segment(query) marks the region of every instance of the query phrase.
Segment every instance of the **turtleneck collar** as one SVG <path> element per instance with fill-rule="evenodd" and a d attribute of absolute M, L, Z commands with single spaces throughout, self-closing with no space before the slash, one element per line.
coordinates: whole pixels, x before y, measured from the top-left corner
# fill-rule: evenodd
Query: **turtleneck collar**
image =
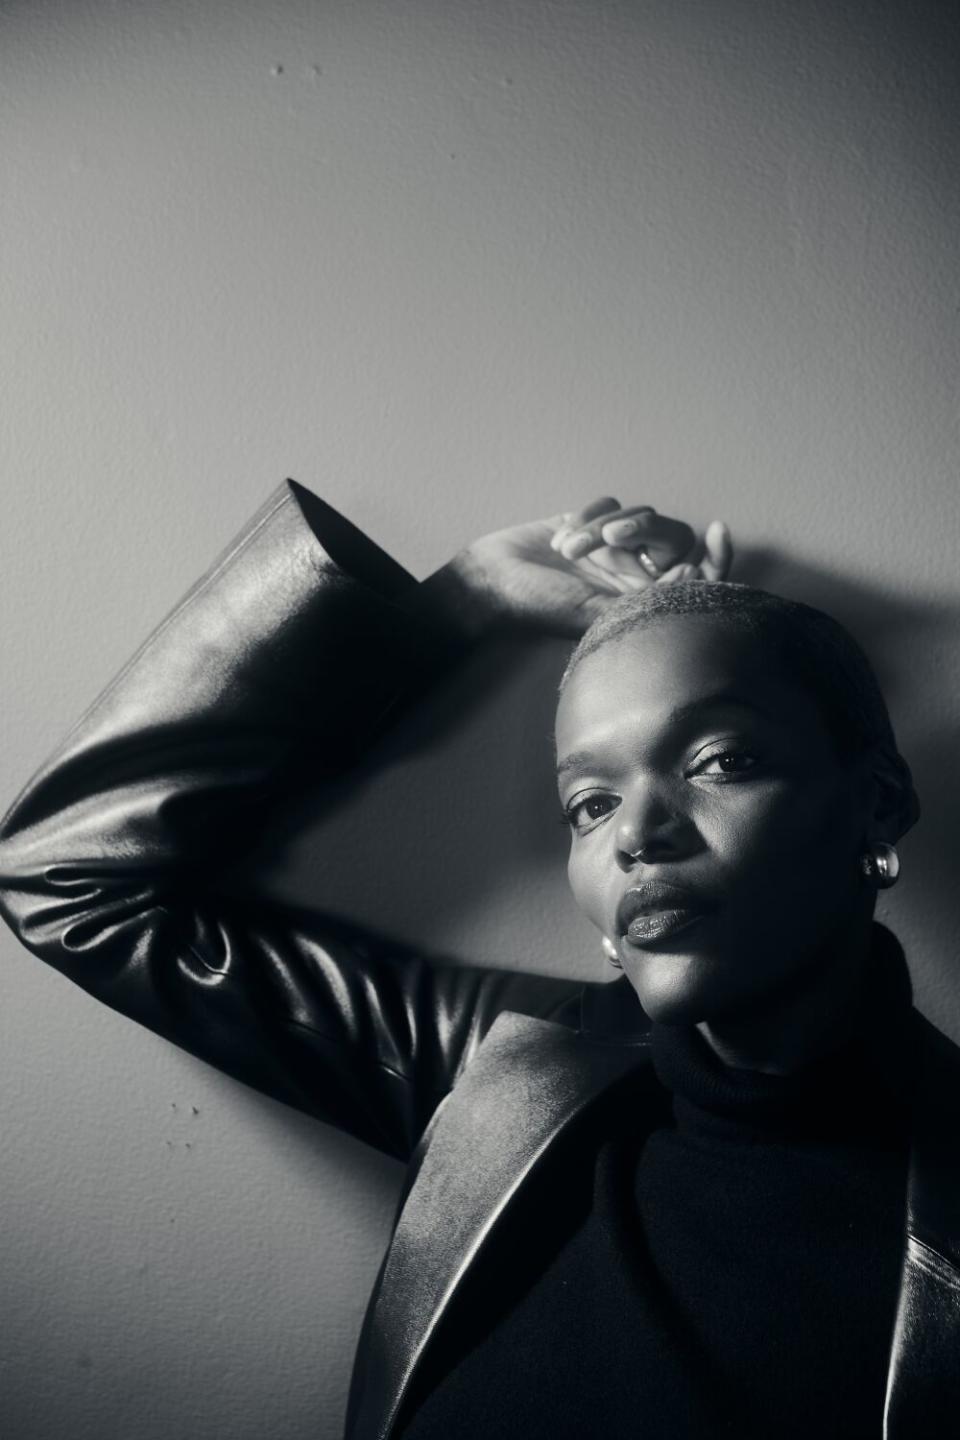
<path fill-rule="evenodd" d="M 728 1067 L 717 1057 L 696 1028 L 654 1024 L 651 1029 L 653 1063 L 658 1079 L 672 1094 L 677 1128 L 784 1136 L 828 1138 L 856 1134 L 882 1142 L 894 1141 L 906 1124 L 909 1029 L 913 994 L 903 951 L 892 933 L 875 923 L 863 1001 L 854 1027 L 841 1048 L 789 1076 Z"/>

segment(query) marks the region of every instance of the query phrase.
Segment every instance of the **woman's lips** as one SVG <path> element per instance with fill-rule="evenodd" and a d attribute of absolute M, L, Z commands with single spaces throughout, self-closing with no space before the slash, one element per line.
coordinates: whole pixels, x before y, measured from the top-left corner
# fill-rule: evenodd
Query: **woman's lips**
<path fill-rule="evenodd" d="M 656 946 L 692 926 L 718 908 L 719 901 L 717 896 L 656 878 L 651 878 L 631 886 L 621 898 L 617 909 L 616 928 L 627 944 L 640 948 Z"/>
<path fill-rule="evenodd" d="M 626 930 L 624 938 L 629 945 L 640 948 L 652 946 L 665 939 L 670 938 L 703 918 L 706 912 L 700 909 L 679 908 L 652 911 L 635 916 L 630 922 Z"/>

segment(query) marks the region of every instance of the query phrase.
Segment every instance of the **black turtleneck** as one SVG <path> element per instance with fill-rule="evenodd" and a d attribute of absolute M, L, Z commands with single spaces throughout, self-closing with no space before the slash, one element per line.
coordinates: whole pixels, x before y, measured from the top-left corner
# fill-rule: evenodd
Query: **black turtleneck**
<path fill-rule="evenodd" d="M 856 1440 L 879 1436 L 902 1250 L 907 1156 L 906 1074 L 911 996 L 905 963 L 896 942 L 878 927 L 870 995 L 843 1050 L 796 1074 L 785 1077 L 727 1068 L 694 1030 L 654 1025 L 652 1054 L 664 1104 L 652 1128 L 639 1126 L 628 1096 L 568 1145 L 525 1196 L 523 1212 L 460 1295 L 441 1349 L 436 1350 L 407 1412 L 406 1440 L 524 1436 L 523 1440 L 637 1436 L 690 1440 L 728 1435 L 744 1440 Z"/>

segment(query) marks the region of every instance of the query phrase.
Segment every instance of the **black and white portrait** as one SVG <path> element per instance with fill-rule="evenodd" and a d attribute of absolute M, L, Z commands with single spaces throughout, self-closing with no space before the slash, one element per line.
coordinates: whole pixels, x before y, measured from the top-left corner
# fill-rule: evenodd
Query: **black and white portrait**
<path fill-rule="evenodd" d="M 0 1434 L 12 1440 L 943 1440 L 960 1431 L 960 895 L 956 881 L 960 654 L 958 10 L 946 0 L 170 0 L 0 0 L 0 447 L 2 648 Z"/>

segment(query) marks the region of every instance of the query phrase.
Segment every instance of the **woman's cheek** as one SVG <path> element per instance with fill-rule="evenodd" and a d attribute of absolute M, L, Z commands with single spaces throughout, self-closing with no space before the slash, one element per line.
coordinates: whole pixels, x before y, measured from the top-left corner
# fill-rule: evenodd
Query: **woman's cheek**
<path fill-rule="evenodd" d="M 856 857 L 849 810 L 837 798 L 833 791 L 821 787 L 814 778 L 805 786 L 775 782 L 736 797 L 716 823 L 710 844 L 725 861 L 725 867 L 758 891 L 761 887 L 771 901 L 778 892 L 785 900 L 813 885 L 825 884 L 828 890 L 842 885 L 847 858 L 855 869 Z"/>
<path fill-rule="evenodd" d="M 585 844 L 586 837 L 575 837 L 572 842 L 567 869 L 570 888 L 578 907 L 599 929 L 604 930 L 609 922 L 605 912 L 605 890 L 610 888 L 611 878 L 616 876 L 616 867 L 612 864 L 604 865 L 598 847 L 593 846 L 593 854 Z"/>
<path fill-rule="evenodd" d="M 730 858 L 769 855 L 792 847 L 798 819 L 798 806 L 802 803 L 795 787 L 772 781 L 761 786 L 757 784 L 724 787 L 731 792 L 712 808 L 712 814 L 700 816 L 700 828 L 708 847 L 717 854 Z"/>

